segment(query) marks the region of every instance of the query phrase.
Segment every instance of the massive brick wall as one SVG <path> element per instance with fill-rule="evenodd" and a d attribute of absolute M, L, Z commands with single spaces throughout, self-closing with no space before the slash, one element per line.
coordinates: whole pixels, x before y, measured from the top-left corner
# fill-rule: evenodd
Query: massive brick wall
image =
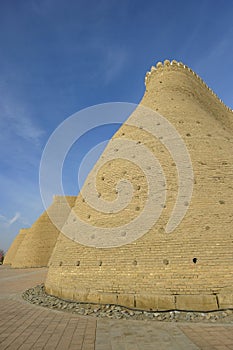
<path fill-rule="evenodd" d="M 7 252 L 5 257 L 4 260 L 3 264 L 7 265 L 11 265 L 17 251 L 29 229 L 30 228 L 21 228 L 17 236 L 15 238 Z"/>
<path fill-rule="evenodd" d="M 233 242 L 232 224 L 233 216 L 233 136 L 233 112 L 223 104 L 198 76 L 187 67 L 174 61 L 167 61 L 152 68 L 146 78 L 146 91 L 140 105 L 149 107 L 166 117 L 178 131 L 185 142 L 191 157 L 194 174 L 194 186 L 192 198 L 185 217 L 172 233 L 166 233 L 165 228 L 170 217 L 176 200 L 178 188 L 177 179 L 177 169 L 171 156 L 165 147 L 143 129 L 124 124 L 115 135 L 113 139 L 122 138 L 135 140 L 145 145 L 159 160 L 166 176 L 167 186 L 167 199 L 160 218 L 148 232 L 133 243 L 113 248 L 94 248 L 85 246 L 71 240 L 61 233 L 57 241 L 50 264 L 46 284 L 47 292 L 67 299 L 106 303 L 115 303 L 132 307 L 157 310 L 174 309 L 208 310 L 229 307 L 233 307 L 233 258 L 232 254 Z M 140 214 L 147 196 L 147 185 L 141 169 L 128 161 L 116 159 L 106 163 L 97 174 L 96 184 L 100 197 L 110 201 L 117 198 L 116 186 L 119 179 L 124 178 L 130 181 L 133 187 L 133 196 L 131 202 L 119 213 L 102 214 L 89 206 L 81 195 L 77 196 L 74 212 L 85 221 L 97 227 L 111 227 L 123 225 Z M 88 190 L 88 186 L 93 179 L 91 172 L 84 185 L 84 192 Z M 111 141 L 103 154 L 104 159 L 111 150 Z M 72 230 L 71 217 L 66 224 Z"/>
<path fill-rule="evenodd" d="M 31 227 L 28 231 L 27 234 L 21 244 L 18 248 L 16 253 L 12 261 L 12 267 L 16 268 L 33 267 L 38 267 L 47 266 L 56 242 L 57 238 L 59 234 L 59 227 L 61 228 L 66 220 L 69 214 L 70 208 L 74 205 L 76 197 L 68 196 L 64 197 L 60 196 L 55 196 L 52 204 L 37 220 Z M 52 222 L 49 216 L 53 216 L 56 220 L 57 226 L 55 226 Z"/>

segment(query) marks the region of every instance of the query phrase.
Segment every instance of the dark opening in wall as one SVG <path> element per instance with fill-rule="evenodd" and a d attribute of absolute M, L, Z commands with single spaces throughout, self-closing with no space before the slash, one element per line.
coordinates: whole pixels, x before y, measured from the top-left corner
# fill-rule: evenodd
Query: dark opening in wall
<path fill-rule="evenodd" d="M 198 259 L 195 257 L 193 259 L 193 263 L 196 264 Z"/>

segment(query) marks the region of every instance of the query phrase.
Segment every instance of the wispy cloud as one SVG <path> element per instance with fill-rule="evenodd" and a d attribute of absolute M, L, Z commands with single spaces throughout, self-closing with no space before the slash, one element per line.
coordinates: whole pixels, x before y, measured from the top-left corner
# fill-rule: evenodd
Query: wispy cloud
<path fill-rule="evenodd" d="M 27 108 L 20 105 L 15 101 L 8 99 L 10 98 L 3 97 L 1 100 L 1 104 L 0 106 L 1 110 L 0 121 L 5 127 L 5 131 L 13 133 L 27 141 L 33 142 L 38 145 L 42 136 L 44 135 L 44 130 L 35 123 L 32 118 L 29 117 L 29 113 L 27 110 Z"/>
<path fill-rule="evenodd" d="M 20 220 L 21 218 L 22 220 L 21 214 L 18 212 L 16 212 L 14 216 L 10 219 L 9 219 L 5 216 L 1 214 L 0 215 L 0 221 L 7 227 L 8 227 L 14 224 L 15 222 Z M 23 219 L 22 221 L 24 221 Z"/>
<path fill-rule="evenodd" d="M 128 58 L 128 54 L 126 49 L 120 48 L 109 48 L 105 57 L 105 79 L 106 83 L 108 83 L 116 78 L 122 71 L 127 63 Z"/>
<path fill-rule="evenodd" d="M 10 219 L 8 223 L 10 224 L 8 225 L 12 225 L 14 222 L 18 221 L 18 218 L 19 220 L 21 216 L 19 212 L 18 212 L 11 218 L 13 219 Z"/>

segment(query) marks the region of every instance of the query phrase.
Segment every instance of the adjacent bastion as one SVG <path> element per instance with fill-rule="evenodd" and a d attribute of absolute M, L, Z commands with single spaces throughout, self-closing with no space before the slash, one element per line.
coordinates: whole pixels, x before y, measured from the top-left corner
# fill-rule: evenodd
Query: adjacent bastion
<path fill-rule="evenodd" d="M 59 228 L 61 229 L 68 216 L 72 206 L 74 205 L 76 197 L 70 196 L 63 197 L 61 196 L 54 196 L 53 203 L 35 222 L 30 228 L 23 231 L 21 229 L 19 234 L 15 239 L 6 256 L 6 261 L 3 263 L 11 263 L 12 268 L 19 268 L 40 267 L 47 266 L 52 253 L 59 234 Z M 49 215 L 53 215 L 56 219 L 57 226 L 54 226 L 49 217 Z M 21 240 L 21 244 L 16 243 Z M 14 254 L 11 253 L 14 248 Z"/>
<path fill-rule="evenodd" d="M 7 265 L 11 265 L 13 261 L 15 256 L 18 249 L 25 237 L 25 236 L 29 230 L 29 228 L 21 228 L 17 236 L 15 238 L 7 252 L 7 253 L 4 259 L 3 264 Z"/>

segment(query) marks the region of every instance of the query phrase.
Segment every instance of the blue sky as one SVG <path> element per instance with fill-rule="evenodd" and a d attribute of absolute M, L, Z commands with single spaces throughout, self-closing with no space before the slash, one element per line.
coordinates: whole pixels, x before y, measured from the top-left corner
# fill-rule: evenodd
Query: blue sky
<path fill-rule="evenodd" d="M 198 1 L 102 0 L 69 1 L 61 0 L 0 0 L 0 7 L 0 189 L 0 247 L 6 250 L 21 227 L 29 227 L 44 210 L 39 191 L 39 165 L 42 152 L 47 140 L 53 131 L 61 122 L 74 113 L 86 107 L 105 102 L 125 102 L 138 103 L 144 94 L 144 77 L 147 70 L 158 61 L 166 59 L 175 59 L 182 61 L 196 71 L 229 107 L 233 108 L 233 77 L 231 70 L 233 59 L 233 4 L 231 0 L 217 1 L 206 0 Z M 67 194 L 77 194 L 76 171 L 83 156 L 95 144 L 110 138 L 117 128 L 117 125 L 110 125 L 82 138 L 73 148 L 71 155 L 67 159 L 64 174 L 64 187 Z"/>

